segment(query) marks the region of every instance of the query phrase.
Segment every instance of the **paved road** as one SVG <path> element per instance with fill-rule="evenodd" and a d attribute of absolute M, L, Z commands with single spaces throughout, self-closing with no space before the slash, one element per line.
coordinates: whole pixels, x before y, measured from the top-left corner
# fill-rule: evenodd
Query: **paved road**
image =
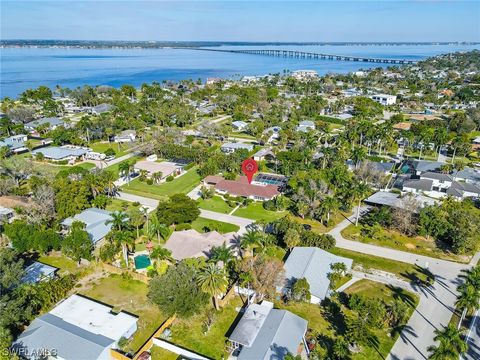
<path fill-rule="evenodd" d="M 466 354 L 464 354 L 462 358 L 465 360 L 476 360 L 480 359 L 480 309 L 475 312 L 470 328 L 467 334 L 467 344 L 470 346 Z"/>
<path fill-rule="evenodd" d="M 138 153 L 132 151 L 122 156 L 107 162 L 106 161 L 92 160 L 88 160 L 88 162 L 94 163 L 97 168 L 102 169 L 106 168 L 121 162 L 130 158 L 136 155 L 138 155 Z"/>
<path fill-rule="evenodd" d="M 453 313 L 459 274 L 462 269 L 471 266 L 405 252 L 344 239 L 340 232 L 355 220 L 355 215 L 343 221 L 329 233 L 335 237 L 337 246 L 341 248 L 413 264 L 423 268 L 427 267 L 435 276 L 435 281 L 433 285 L 428 287 L 413 285 L 413 289 L 420 295 L 420 302 L 405 328 L 393 347 L 387 359 L 392 360 L 400 359 L 409 360 L 419 360 L 428 358 L 427 347 L 434 344 L 434 329 L 440 329 L 448 324 Z"/>
<path fill-rule="evenodd" d="M 245 233 L 250 225 L 254 222 L 252 220 L 236 216 L 225 214 L 215 212 L 201 209 L 200 217 L 224 222 L 236 225 L 240 227 L 240 230 L 237 232 L 241 235 Z M 122 192 L 119 192 L 117 196 L 119 199 L 132 202 L 138 202 L 142 205 L 146 207 L 151 211 L 155 209 L 158 205 L 159 201 L 154 199 Z"/>

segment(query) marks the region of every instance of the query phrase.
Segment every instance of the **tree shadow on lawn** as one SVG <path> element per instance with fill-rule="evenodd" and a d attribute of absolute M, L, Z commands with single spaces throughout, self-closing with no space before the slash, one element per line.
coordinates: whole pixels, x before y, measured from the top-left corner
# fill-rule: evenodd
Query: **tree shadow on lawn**
<path fill-rule="evenodd" d="M 339 304 L 329 298 L 325 298 L 322 303 L 322 313 L 324 317 L 330 324 L 335 333 L 342 335 L 346 332 L 346 326 L 345 317 Z"/>

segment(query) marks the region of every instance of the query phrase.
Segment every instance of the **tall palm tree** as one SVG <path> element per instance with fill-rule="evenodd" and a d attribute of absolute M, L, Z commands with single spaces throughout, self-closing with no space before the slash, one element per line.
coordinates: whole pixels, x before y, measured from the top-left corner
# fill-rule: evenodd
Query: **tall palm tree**
<path fill-rule="evenodd" d="M 122 254 L 123 252 L 125 262 L 128 268 L 128 254 L 129 246 L 133 246 L 135 241 L 134 237 L 133 237 L 131 232 L 127 231 L 116 231 L 114 237 L 115 235 L 115 241 L 119 243 L 121 245 L 122 249 Z"/>
<path fill-rule="evenodd" d="M 130 180 L 130 175 L 133 168 L 133 165 L 128 161 L 123 161 L 119 164 L 118 168 L 120 173 L 127 181 L 128 183 Z"/>
<path fill-rule="evenodd" d="M 150 258 L 160 260 L 172 260 L 171 251 L 165 248 L 158 246 L 151 251 Z"/>
<path fill-rule="evenodd" d="M 442 343 L 441 343 L 437 346 L 429 346 L 427 349 L 428 352 L 431 353 L 428 358 L 430 360 L 454 360 L 458 359 L 458 354 L 452 349 L 448 346 L 446 346 Z"/>
<path fill-rule="evenodd" d="M 328 223 L 330 219 L 330 213 L 338 209 L 339 205 L 339 203 L 337 199 L 332 196 L 328 196 L 324 198 L 320 204 L 320 208 L 322 220 L 323 220 L 323 216 L 326 215 L 326 222 Z"/>
<path fill-rule="evenodd" d="M 440 353 L 449 354 L 453 354 L 453 357 L 447 357 L 443 359 L 458 359 L 459 356 L 467 351 L 468 346 L 461 336 L 462 335 L 461 331 L 457 330 L 454 325 L 450 324 L 440 330 L 440 329 L 435 330 L 435 335 L 434 340 L 439 343 L 439 347 L 430 347 L 429 349 L 433 354 Z M 442 358 L 437 357 L 438 360 Z"/>
<path fill-rule="evenodd" d="M 217 263 L 221 261 L 226 265 L 233 261 L 234 259 L 231 248 L 227 246 L 225 242 L 220 246 L 213 247 L 210 251 L 210 258 L 213 262 Z"/>
<path fill-rule="evenodd" d="M 356 220 L 355 225 L 358 226 L 359 219 L 360 213 L 360 208 L 362 199 L 365 197 L 369 190 L 368 186 L 366 184 L 359 182 L 351 189 L 352 194 L 354 199 L 358 201 Z"/>
<path fill-rule="evenodd" d="M 462 323 L 464 318 L 468 312 L 472 312 L 479 306 L 480 302 L 480 289 L 477 289 L 473 286 L 469 284 L 463 284 L 458 287 L 460 293 L 457 298 L 456 305 L 458 308 L 463 310 L 461 318 L 458 325 L 458 329 L 460 329 Z"/>
<path fill-rule="evenodd" d="M 119 231 L 121 231 L 124 227 L 125 229 L 128 220 L 128 216 L 125 212 L 121 211 L 116 211 L 111 214 L 111 219 L 106 221 L 105 224 L 112 224 L 113 227 Z"/>
<path fill-rule="evenodd" d="M 215 264 L 209 262 L 206 266 L 198 275 L 197 281 L 202 291 L 212 296 L 214 307 L 218 310 L 217 296 L 223 294 L 227 289 L 228 285 L 228 281 L 227 276 L 224 270 Z"/>
<path fill-rule="evenodd" d="M 160 223 L 158 217 L 154 214 L 153 213 L 150 219 L 149 232 L 149 236 L 154 236 L 156 235 L 158 243 L 159 242 L 161 237 L 164 240 L 168 237 L 169 231 L 168 227 L 164 224 Z"/>
<path fill-rule="evenodd" d="M 249 248 L 258 246 L 261 242 L 261 237 L 262 237 L 259 231 L 251 229 L 250 229 L 241 237 L 240 244 L 240 248 L 242 251 L 242 258 L 243 256 L 243 251 L 248 249 Z"/>

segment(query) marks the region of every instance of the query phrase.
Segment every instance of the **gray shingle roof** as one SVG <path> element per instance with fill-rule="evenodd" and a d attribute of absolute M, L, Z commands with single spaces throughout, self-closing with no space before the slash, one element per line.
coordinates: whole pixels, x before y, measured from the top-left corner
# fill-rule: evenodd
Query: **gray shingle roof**
<path fill-rule="evenodd" d="M 112 227 L 112 224 L 107 222 L 112 219 L 111 214 L 109 211 L 96 208 L 89 208 L 74 216 L 66 219 L 61 223 L 66 226 L 71 226 L 74 221 L 78 221 L 82 222 L 86 225 L 85 230 L 89 234 L 91 239 L 94 244 L 106 236 L 110 231 Z"/>
<path fill-rule="evenodd" d="M 51 117 L 47 118 L 43 118 L 29 122 L 23 126 L 30 128 L 35 128 L 44 124 L 45 124 L 49 123 L 50 127 L 62 125 L 64 124 L 64 122 L 61 118 L 55 117 Z"/>
<path fill-rule="evenodd" d="M 440 169 L 441 166 L 446 164 L 445 163 L 434 161 L 420 160 L 416 160 L 414 161 L 413 162 L 413 166 L 416 171 L 426 172 L 427 171 L 434 171 Z"/>
<path fill-rule="evenodd" d="M 442 181 L 453 181 L 453 177 L 451 175 L 442 173 L 432 172 L 428 171 L 428 172 L 423 173 L 419 176 L 423 179 L 423 178 L 428 179 L 432 179 Z"/>
<path fill-rule="evenodd" d="M 330 265 L 336 263 L 343 262 L 349 270 L 353 263 L 352 259 L 337 256 L 319 248 L 313 247 L 295 247 L 292 251 L 284 264 L 286 281 L 290 284 L 299 279 L 306 278 L 310 286 L 310 293 L 321 300 L 327 296 L 329 288 L 330 281 L 327 276 L 331 271 Z"/>
<path fill-rule="evenodd" d="M 433 180 L 427 179 L 412 179 L 414 180 L 409 180 L 404 182 L 403 184 L 403 188 L 410 188 L 425 191 L 431 191 L 433 184 Z"/>
<path fill-rule="evenodd" d="M 447 194 L 450 195 L 459 197 L 463 197 L 464 192 L 474 193 L 475 194 L 480 195 L 480 186 L 475 185 L 470 183 L 462 182 L 457 182 L 455 181 L 447 191 Z"/>
<path fill-rule="evenodd" d="M 13 345 L 13 349 L 19 351 L 23 349 L 30 352 L 40 349 L 54 349 L 59 357 L 70 360 L 92 360 L 97 359 L 106 348 L 110 346 L 116 341 L 102 335 L 94 334 L 81 328 L 66 322 L 57 316 L 47 313 L 34 320 L 27 329 L 18 338 Z M 29 355 L 28 359 L 36 359 Z"/>
<path fill-rule="evenodd" d="M 466 168 L 460 171 L 455 175 L 457 179 L 463 179 L 467 181 L 478 183 L 480 183 L 480 171 L 472 169 L 473 168 Z"/>
<path fill-rule="evenodd" d="M 47 158 L 55 160 L 61 160 L 67 158 L 71 156 L 78 157 L 82 156 L 89 152 L 89 150 L 81 148 L 77 148 L 55 147 L 49 147 L 31 151 L 32 155 L 36 155 L 37 153 L 41 153 Z"/>
<path fill-rule="evenodd" d="M 308 322 L 304 319 L 285 310 L 271 309 L 264 318 L 257 333 L 250 346 L 244 346 L 238 356 L 238 360 L 282 360 L 288 353 L 297 354 L 298 348 L 307 329 Z M 240 332 L 246 333 L 251 328 L 242 323 L 243 316 L 229 339 L 236 342 L 236 335 Z"/>

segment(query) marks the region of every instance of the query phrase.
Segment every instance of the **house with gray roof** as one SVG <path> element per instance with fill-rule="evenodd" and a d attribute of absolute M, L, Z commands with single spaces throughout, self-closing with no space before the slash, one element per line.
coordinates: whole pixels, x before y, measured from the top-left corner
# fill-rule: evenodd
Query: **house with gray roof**
<path fill-rule="evenodd" d="M 370 196 L 363 201 L 367 204 L 377 206 L 386 206 L 394 208 L 404 208 L 404 203 L 400 194 L 384 191 L 378 191 Z M 419 207 L 422 208 L 426 206 L 438 204 L 438 202 L 431 198 L 418 194 L 408 194 L 413 196 L 415 200 L 419 203 Z"/>
<path fill-rule="evenodd" d="M 433 180 L 429 179 L 412 179 L 405 181 L 403 184 L 402 190 L 406 192 L 419 193 L 424 192 L 428 192 L 432 190 L 433 182 Z"/>
<path fill-rule="evenodd" d="M 96 244 L 106 236 L 110 231 L 113 225 L 108 221 L 112 220 L 111 212 L 106 210 L 95 208 L 89 208 L 76 215 L 72 217 L 67 218 L 63 220 L 61 224 L 65 230 L 68 230 L 74 222 L 78 221 L 85 224 L 85 230 L 89 235 L 93 243 Z"/>
<path fill-rule="evenodd" d="M 271 302 L 264 301 L 260 304 L 251 304 L 246 308 L 242 317 L 236 326 L 229 338 L 234 348 L 233 356 L 236 356 L 238 360 L 267 360 L 282 359 L 289 353 L 295 355 L 301 355 L 306 356 L 306 350 L 304 338 L 307 329 L 308 321 L 286 310 L 274 309 Z"/>
<path fill-rule="evenodd" d="M 34 360 L 49 358 L 75 360 L 111 360 L 110 350 L 118 347 L 118 341 L 123 337 L 127 339 L 131 337 L 137 329 L 137 317 L 124 312 L 114 313 L 111 307 L 82 296 L 75 294 L 64 300 L 48 313 L 36 318 L 12 345 L 12 350 L 25 359 Z"/>
<path fill-rule="evenodd" d="M 244 149 L 250 152 L 251 151 L 252 151 L 254 147 L 252 144 L 248 144 L 242 143 L 238 142 L 240 143 L 226 143 L 221 146 L 221 151 L 225 153 L 232 153 L 238 150 L 243 149 Z"/>
<path fill-rule="evenodd" d="M 75 161 L 81 158 L 91 151 L 87 148 L 73 146 L 69 145 L 65 145 L 60 147 L 55 147 L 55 146 L 38 149 L 31 152 L 32 156 L 36 156 L 39 153 L 43 154 L 44 158 L 53 161 Z"/>
<path fill-rule="evenodd" d="M 101 104 L 100 104 L 91 108 L 91 113 L 97 115 L 111 111 L 114 107 L 113 105 L 105 103 Z"/>
<path fill-rule="evenodd" d="M 62 119 L 58 117 L 46 117 L 48 118 L 43 118 L 29 122 L 29 123 L 24 124 L 24 128 L 30 131 L 34 131 L 39 127 L 46 125 L 47 129 L 50 130 L 54 130 L 58 127 L 61 126 L 65 126 L 65 121 Z"/>
<path fill-rule="evenodd" d="M 414 160 L 411 164 L 415 174 L 419 175 L 424 172 L 431 171 L 438 171 L 441 167 L 441 166 L 446 164 L 441 162 L 436 161 L 420 160 Z"/>
<path fill-rule="evenodd" d="M 454 181 L 451 186 L 446 192 L 446 194 L 452 196 L 463 199 L 466 198 L 480 198 L 480 185 L 464 182 L 460 182 Z"/>
<path fill-rule="evenodd" d="M 455 173 L 454 174 L 455 179 L 463 181 L 469 183 L 480 185 L 480 170 L 478 170 L 468 167 L 467 167 L 462 170 Z"/>
<path fill-rule="evenodd" d="M 248 128 L 248 124 L 246 122 L 242 121 L 236 121 L 232 122 L 232 127 L 237 131 L 243 131 L 247 129 Z"/>
<path fill-rule="evenodd" d="M 302 121 L 297 125 L 296 130 L 296 131 L 301 132 L 315 131 L 315 124 L 314 122 L 309 120 L 304 120 L 306 121 Z"/>
<path fill-rule="evenodd" d="M 27 151 L 28 149 L 25 143 L 26 143 L 28 139 L 27 135 L 23 134 L 19 134 L 17 135 L 13 135 L 2 140 L 0 140 L 0 148 L 3 147 L 7 147 L 11 152 L 16 153 Z"/>
<path fill-rule="evenodd" d="M 328 278 L 328 274 L 332 271 L 330 265 L 337 263 L 344 263 L 349 271 L 352 266 L 353 260 L 348 258 L 338 256 L 316 247 L 295 247 L 291 252 L 284 265 L 286 282 L 282 292 L 288 291 L 296 281 L 305 278 L 308 282 L 310 286 L 311 298 L 311 303 L 319 304 L 329 293 L 330 280 Z"/>
<path fill-rule="evenodd" d="M 51 279 L 55 277 L 58 270 L 58 268 L 39 262 L 35 261 L 25 269 L 25 275 L 22 279 L 22 282 L 27 283 L 38 283 L 41 281 Z"/>

